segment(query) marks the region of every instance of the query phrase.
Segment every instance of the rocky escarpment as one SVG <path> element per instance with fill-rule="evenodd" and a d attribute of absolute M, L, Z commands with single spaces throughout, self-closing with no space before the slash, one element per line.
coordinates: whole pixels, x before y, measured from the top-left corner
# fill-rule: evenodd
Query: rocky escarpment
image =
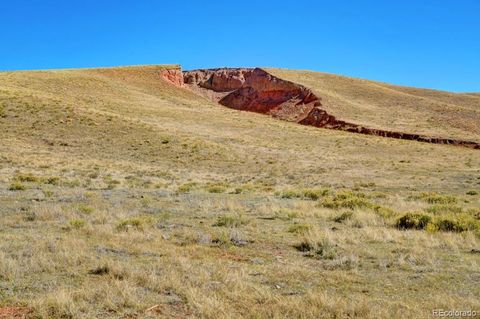
<path fill-rule="evenodd" d="M 184 84 L 183 74 L 180 68 L 167 68 L 169 69 L 164 69 L 160 70 L 160 74 L 161 76 L 164 80 L 173 84 L 176 86 L 183 86 Z"/>
<path fill-rule="evenodd" d="M 196 92 L 230 108 L 266 114 L 277 118 L 302 124 L 363 134 L 441 144 L 451 144 L 480 149 L 480 143 L 469 141 L 436 137 L 432 137 L 409 133 L 390 131 L 367 127 L 357 124 L 343 121 L 328 113 L 322 107 L 321 99 L 309 89 L 301 85 L 278 78 L 259 68 L 223 68 L 219 69 L 206 69 L 183 72 L 183 82 L 190 88 Z"/>

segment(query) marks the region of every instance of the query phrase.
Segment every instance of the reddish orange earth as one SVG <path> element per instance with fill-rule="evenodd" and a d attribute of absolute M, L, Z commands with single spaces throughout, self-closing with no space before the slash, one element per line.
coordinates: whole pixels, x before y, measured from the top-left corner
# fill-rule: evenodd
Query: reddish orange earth
<path fill-rule="evenodd" d="M 31 309 L 27 307 L 0 307 L 0 319 L 23 319 L 28 318 L 31 313 Z"/>

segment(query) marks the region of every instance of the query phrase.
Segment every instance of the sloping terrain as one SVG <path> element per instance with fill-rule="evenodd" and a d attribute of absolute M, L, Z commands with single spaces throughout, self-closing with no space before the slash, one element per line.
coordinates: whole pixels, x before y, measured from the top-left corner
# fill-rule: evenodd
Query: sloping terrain
<path fill-rule="evenodd" d="M 337 110 L 337 101 L 329 101 L 331 107 L 325 108 L 322 103 L 322 97 L 305 86 L 279 78 L 259 68 L 243 69 L 236 69 L 225 68 L 219 69 L 184 71 L 184 83 L 193 90 L 225 106 L 239 110 L 268 114 L 279 119 L 296 122 L 300 124 L 346 131 L 356 133 L 439 144 L 450 144 L 480 149 L 480 143 L 475 141 L 449 137 L 449 130 L 445 130 L 439 135 L 428 135 L 415 133 L 417 128 L 412 127 L 405 131 L 396 131 L 391 128 L 379 128 L 376 120 L 371 124 L 360 124 L 363 119 L 357 119 L 357 122 L 345 120 L 335 115 Z M 401 117 L 410 117 L 418 114 L 405 113 L 400 115 L 397 120 L 405 120 Z M 363 113 L 361 109 L 352 108 L 348 112 L 353 113 Z M 416 102 L 403 99 L 405 104 L 409 105 Z M 436 114 L 438 110 L 430 109 L 429 113 Z M 388 109 L 384 107 L 376 112 L 384 112 Z M 469 131 L 468 124 L 465 130 Z M 422 100 L 418 96 L 416 100 Z M 333 84 L 331 88 L 336 88 Z"/>
<path fill-rule="evenodd" d="M 322 104 L 327 112 L 343 120 L 378 129 L 420 134 L 424 135 L 465 140 L 480 141 L 480 100 L 478 95 L 470 94 L 461 94 L 425 89 L 421 89 L 391 85 L 384 83 L 317 72 L 276 69 L 267 69 L 267 71 L 283 79 L 289 80 L 306 86 L 322 97 Z"/>
<path fill-rule="evenodd" d="M 480 252 L 480 160 L 478 150 L 365 135 L 300 125 L 249 112 L 240 112 L 209 100 L 225 98 L 225 93 L 200 92 L 182 84 L 179 66 L 141 66 L 133 67 L 0 73 L 0 313 L 15 313 L 40 318 L 282 318 L 286 316 L 296 318 L 420 318 L 430 316 L 433 309 L 479 309 Z M 436 131 L 442 135 L 455 131 L 448 127 Z M 212 94 L 208 100 L 199 94 Z"/>

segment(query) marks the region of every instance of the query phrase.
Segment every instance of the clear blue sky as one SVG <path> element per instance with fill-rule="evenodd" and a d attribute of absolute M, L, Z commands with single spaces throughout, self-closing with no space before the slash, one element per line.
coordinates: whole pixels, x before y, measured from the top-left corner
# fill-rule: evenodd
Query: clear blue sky
<path fill-rule="evenodd" d="M 409 0 L 317 1 L 295 0 L 290 1 L 268 0 L 242 1 L 132 0 L 128 1 L 116 0 L 30 0 L 5 1 L 0 2 L 0 70 L 67 68 L 145 64 L 179 63 L 186 69 L 228 66 L 265 66 L 322 71 L 412 86 L 435 88 L 453 91 L 480 91 L 480 0 Z"/>

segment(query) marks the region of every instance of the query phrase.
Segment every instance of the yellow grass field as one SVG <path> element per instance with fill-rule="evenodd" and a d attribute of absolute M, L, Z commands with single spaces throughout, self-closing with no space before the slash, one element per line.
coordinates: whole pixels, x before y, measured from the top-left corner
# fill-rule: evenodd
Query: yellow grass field
<path fill-rule="evenodd" d="M 316 128 L 280 121 L 267 116 L 229 109 L 161 80 L 159 70 L 178 66 L 142 66 L 117 68 L 11 72 L 0 72 L 0 307 L 27 307 L 31 318 L 430 318 L 434 309 L 471 309 L 480 313 L 480 150 L 384 138 Z M 268 69 L 272 74 L 310 87 L 323 98 L 324 107 L 337 117 L 379 128 L 480 141 L 480 96 L 473 94 L 459 94 L 394 86 L 375 82 L 306 71 Z"/>

